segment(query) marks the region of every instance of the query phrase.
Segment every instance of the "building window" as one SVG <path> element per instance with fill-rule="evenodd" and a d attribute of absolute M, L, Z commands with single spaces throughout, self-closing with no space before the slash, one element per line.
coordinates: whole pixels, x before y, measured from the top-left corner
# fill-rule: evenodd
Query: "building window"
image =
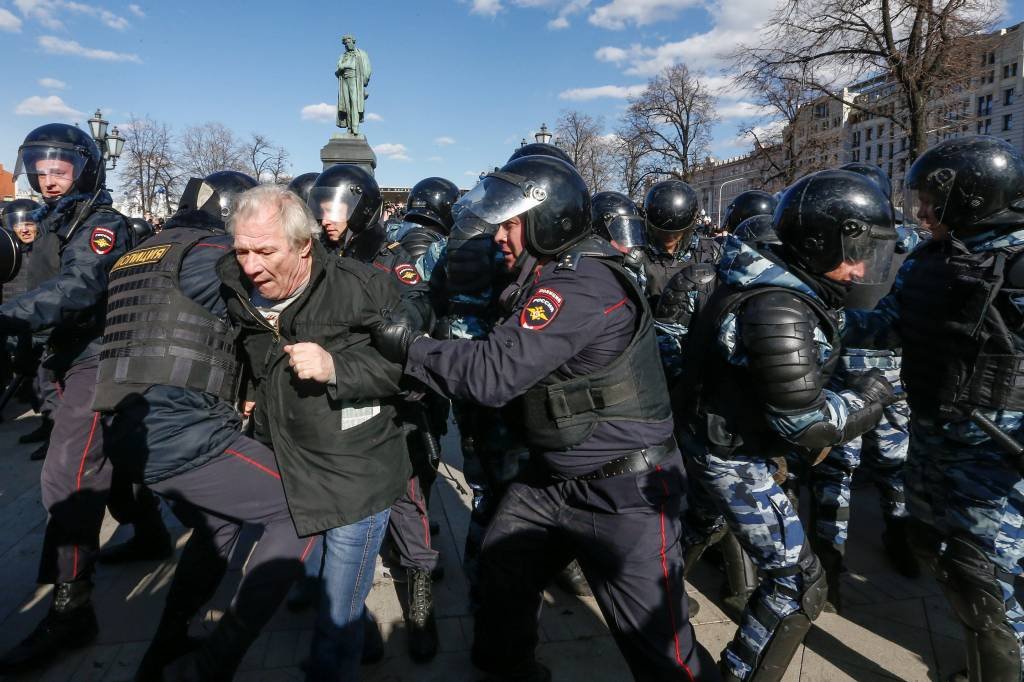
<path fill-rule="evenodd" d="M 986 82 L 990 84 L 994 82 L 995 69 L 988 71 L 987 81 Z"/>
<path fill-rule="evenodd" d="M 1007 131 L 1012 130 L 1012 113 L 1010 114 L 1005 114 L 1003 117 L 1003 125 L 1002 130 Z"/>
<path fill-rule="evenodd" d="M 884 123 L 883 125 L 879 125 L 877 128 L 877 135 L 879 139 L 883 136 L 884 132 Z"/>
<path fill-rule="evenodd" d="M 871 158 L 871 154 L 872 148 L 869 146 L 865 148 L 865 160 L 870 160 Z"/>
<path fill-rule="evenodd" d="M 877 146 L 876 157 L 877 158 L 879 162 L 881 162 L 883 155 L 883 149 L 884 145 L 882 144 L 878 144 Z"/>
<path fill-rule="evenodd" d="M 991 114 L 992 106 L 992 94 L 977 97 L 977 116 L 986 116 Z"/>
<path fill-rule="evenodd" d="M 852 135 L 852 146 L 856 147 L 860 146 L 860 131 L 854 131 Z"/>
<path fill-rule="evenodd" d="M 1003 66 L 1003 78 L 1016 77 L 1018 65 L 1016 62 L 1011 64 L 1007 64 Z"/>
<path fill-rule="evenodd" d="M 894 154 L 894 144 L 890 142 L 889 147 L 888 154 L 890 159 L 892 159 Z"/>
<path fill-rule="evenodd" d="M 1003 95 L 1003 103 L 1005 106 L 1009 106 L 1013 104 L 1014 100 L 1014 88 L 1009 88 L 1004 90 Z"/>
<path fill-rule="evenodd" d="M 866 129 L 866 140 L 868 141 L 872 140 L 873 131 L 874 130 L 870 127 Z"/>
<path fill-rule="evenodd" d="M 851 155 L 851 160 L 854 162 L 859 162 L 860 160 L 860 150 L 858 149 L 853 149 Z"/>
<path fill-rule="evenodd" d="M 991 65 L 995 63 L 995 53 L 994 51 L 990 51 L 987 55 L 987 62 L 990 66 Z"/>

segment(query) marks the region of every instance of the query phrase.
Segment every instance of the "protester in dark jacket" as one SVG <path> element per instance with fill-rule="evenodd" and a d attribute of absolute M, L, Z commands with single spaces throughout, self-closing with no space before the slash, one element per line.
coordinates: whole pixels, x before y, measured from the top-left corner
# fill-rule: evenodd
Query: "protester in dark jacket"
<path fill-rule="evenodd" d="M 301 535 L 325 532 L 325 556 L 319 614 L 314 637 L 309 680 L 357 680 L 366 610 L 351 607 L 363 603 L 372 586 L 373 564 L 386 528 L 390 505 L 403 493 L 410 474 L 409 457 L 395 407 L 402 367 L 384 359 L 370 343 L 370 329 L 382 322 L 382 311 L 398 304 L 398 292 L 385 274 L 359 262 L 331 257 L 316 238 L 321 229 L 300 199 L 280 186 L 260 186 L 242 195 L 230 222 L 235 253 L 219 262 L 218 271 L 226 287 L 228 311 L 238 330 L 238 341 L 255 389 L 255 435 L 275 451 L 297 532 Z"/>

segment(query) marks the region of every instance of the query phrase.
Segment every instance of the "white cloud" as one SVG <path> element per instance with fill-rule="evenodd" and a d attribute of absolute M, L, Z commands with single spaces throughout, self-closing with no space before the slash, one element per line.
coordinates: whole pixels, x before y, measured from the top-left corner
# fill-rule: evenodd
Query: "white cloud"
<path fill-rule="evenodd" d="M 550 20 L 547 25 L 548 28 L 554 30 L 559 30 L 567 28 L 571 25 L 570 24 L 567 18 L 563 16 L 559 16 L 554 19 Z"/>
<path fill-rule="evenodd" d="M 623 86 L 609 85 L 586 88 L 575 88 L 563 91 L 559 95 L 559 99 L 574 101 L 588 101 L 601 98 L 625 99 L 637 96 L 642 93 L 646 86 L 642 85 Z"/>
<path fill-rule="evenodd" d="M 142 18 L 146 16 L 144 12 L 141 7 L 137 4 L 129 4 L 128 8 L 131 13 L 140 18 Z"/>
<path fill-rule="evenodd" d="M 63 28 L 63 24 L 55 15 L 57 7 L 56 3 L 48 2 L 45 0 L 14 0 L 14 4 L 23 17 L 33 19 L 45 27 L 52 29 L 58 29 Z"/>
<path fill-rule="evenodd" d="M 365 115 L 365 120 L 372 121 L 382 121 L 384 120 L 383 116 L 373 112 L 367 112 Z"/>
<path fill-rule="evenodd" d="M 434 139 L 434 143 L 439 146 L 452 145 L 456 143 L 456 141 L 454 138 L 447 136 L 441 136 Z"/>
<path fill-rule="evenodd" d="M 70 11 L 95 17 L 110 28 L 117 30 L 123 30 L 129 26 L 129 22 L 125 18 L 115 14 L 105 9 L 82 3 L 67 0 L 63 0 L 56 3 Z"/>
<path fill-rule="evenodd" d="M 740 101 L 733 104 L 724 105 L 719 105 L 715 110 L 719 117 L 723 119 L 748 118 L 758 118 L 769 115 L 775 110 L 772 107 L 762 106 L 747 102 Z"/>
<path fill-rule="evenodd" d="M 333 105 L 321 102 L 321 103 L 307 105 L 301 108 L 301 116 L 302 120 L 312 120 L 322 122 L 336 121 L 337 107 Z"/>
<path fill-rule="evenodd" d="M 471 13 L 486 16 L 494 16 L 503 9 L 500 0 L 472 0 L 470 9 Z"/>
<path fill-rule="evenodd" d="M 407 149 L 403 144 L 395 143 L 383 143 L 373 147 L 374 152 L 389 159 L 394 160 L 406 161 L 410 160 Z"/>
<path fill-rule="evenodd" d="M 42 87 L 52 89 L 62 90 L 66 88 L 66 83 L 60 80 L 53 78 L 47 78 L 49 77 L 39 79 L 38 84 Z"/>
<path fill-rule="evenodd" d="M 628 58 L 630 53 L 626 50 L 618 47 L 610 46 L 606 46 L 598 49 L 594 55 L 597 60 L 614 63 L 618 63 L 624 61 Z"/>
<path fill-rule="evenodd" d="M 55 95 L 45 96 L 31 96 L 19 103 L 13 112 L 17 115 L 64 118 L 71 119 L 84 116 L 85 114 L 68 106 L 61 98 Z"/>
<path fill-rule="evenodd" d="M 50 29 L 61 29 L 65 27 L 58 15 L 65 12 L 91 16 L 99 20 L 111 29 L 124 30 L 130 25 L 126 18 L 103 8 L 73 0 L 14 0 L 14 4 L 23 16 L 33 20 Z M 136 13 L 138 17 L 143 15 Z"/>
<path fill-rule="evenodd" d="M 701 5 L 700 0 L 614 0 L 595 9 L 587 19 L 591 24 L 603 28 L 615 30 L 621 30 L 631 23 L 637 26 L 649 25 L 658 21 L 672 20 L 681 10 Z"/>
<path fill-rule="evenodd" d="M 21 30 L 22 22 L 19 18 L 7 9 L 0 8 L 0 30 L 12 32 L 18 32 Z"/>
<path fill-rule="evenodd" d="M 85 47 L 73 40 L 66 40 L 53 36 L 39 36 L 38 43 L 47 53 L 69 55 L 104 61 L 126 61 L 141 63 L 141 59 L 135 53 L 123 53 L 106 50 L 90 48 Z"/>

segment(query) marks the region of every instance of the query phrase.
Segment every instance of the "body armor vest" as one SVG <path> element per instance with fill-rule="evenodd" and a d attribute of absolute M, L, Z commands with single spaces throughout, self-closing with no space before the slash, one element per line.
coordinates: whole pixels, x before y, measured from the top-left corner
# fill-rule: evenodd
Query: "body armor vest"
<path fill-rule="evenodd" d="M 599 422 L 610 421 L 659 422 L 671 417 L 665 376 L 661 366 L 651 312 L 642 294 L 628 272 L 618 264 L 606 258 L 598 258 L 600 263 L 612 270 L 640 313 L 633 337 L 625 350 L 609 365 L 585 376 L 574 376 L 560 367 L 524 394 L 522 407 L 527 442 L 532 448 L 548 450 L 568 450 L 585 441 Z"/>
<path fill-rule="evenodd" d="M 770 286 L 739 290 L 723 284 L 712 295 L 701 313 L 691 334 L 688 356 L 683 375 L 672 393 L 672 409 L 689 424 L 690 428 L 719 454 L 728 454 L 743 445 L 747 453 L 772 456 L 794 448 L 792 443 L 785 442 L 771 429 L 766 420 L 764 406 L 746 368 L 732 364 L 715 348 L 721 326 L 729 314 L 735 314 L 752 297 L 771 291 L 784 292 L 803 302 L 823 329 L 833 351 L 821 369 L 821 388 L 825 386 L 835 371 L 840 358 L 841 338 L 838 315 L 817 299 L 791 288 Z"/>
<path fill-rule="evenodd" d="M 1024 316 L 1011 299 L 1024 296 L 1024 258 L 1020 247 L 971 254 L 961 242 L 952 239 L 928 243 L 912 254 L 913 266 L 907 271 L 900 294 L 900 333 L 903 340 L 903 378 L 912 410 L 924 416 L 958 420 L 971 407 L 1024 411 Z"/>
<path fill-rule="evenodd" d="M 236 357 L 233 334 L 229 325 L 183 294 L 179 282 L 180 266 L 192 246 L 210 235 L 210 231 L 182 227 L 162 232 L 120 258 L 110 272 L 106 326 L 101 350 L 94 410 L 113 411 L 123 399 L 155 385 L 174 386 L 207 393 L 226 401 L 235 400 L 239 366 Z"/>

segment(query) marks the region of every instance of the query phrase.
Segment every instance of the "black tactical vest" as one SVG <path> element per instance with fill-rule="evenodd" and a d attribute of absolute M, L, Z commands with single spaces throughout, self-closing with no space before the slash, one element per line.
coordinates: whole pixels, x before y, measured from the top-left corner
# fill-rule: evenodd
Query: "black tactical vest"
<path fill-rule="evenodd" d="M 791 443 L 785 443 L 766 422 L 764 406 L 746 368 L 731 364 L 717 349 L 719 331 L 727 316 L 736 313 L 753 297 L 771 291 L 783 291 L 802 301 L 813 314 L 834 350 L 821 369 L 822 388 L 826 385 L 836 369 L 840 358 L 841 336 L 837 314 L 815 298 L 790 288 L 769 286 L 738 290 L 728 285 L 721 285 L 710 297 L 692 330 L 683 375 L 672 390 L 672 408 L 680 421 L 685 421 L 690 429 L 718 454 L 729 454 L 744 445 L 745 452 L 772 456 L 794 448 Z"/>
<path fill-rule="evenodd" d="M 586 440 L 592 433 L 597 423 L 606 421 L 659 422 L 671 417 L 666 381 L 662 368 L 650 309 L 634 280 L 625 269 L 611 258 L 595 258 L 612 271 L 640 312 L 633 338 L 623 353 L 610 364 L 589 375 L 575 378 L 559 368 L 525 393 L 522 404 L 526 440 L 530 447 L 549 451 L 571 449 Z M 558 267 L 575 267 L 575 262 L 564 260 Z"/>
<path fill-rule="evenodd" d="M 184 295 L 180 290 L 179 275 L 183 259 L 193 245 L 210 236 L 209 231 L 182 227 L 164 231 L 146 241 L 145 245 L 128 252 L 117 261 L 110 272 L 106 324 L 101 351 L 94 411 L 112 411 L 127 396 L 142 393 L 153 385 L 174 386 L 208 393 L 227 401 L 235 400 L 239 368 L 230 326 Z"/>
<path fill-rule="evenodd" d="M 1016 247 L 981 253 L 970 253 L 961 242 L 952 239 L 930 242 L 920 247 L 907 259 L 914 264 L 907 270 L 899 296 L 900 310 L 899 330 L 903 341 L 903 379 L 912 411 L 925 416 L 951 419 L 962 418 L 964 409 L 972 407 L 1024 411 L 1024 316 L 1011 299 L 1024 295 L 1024 248 Z"/>

